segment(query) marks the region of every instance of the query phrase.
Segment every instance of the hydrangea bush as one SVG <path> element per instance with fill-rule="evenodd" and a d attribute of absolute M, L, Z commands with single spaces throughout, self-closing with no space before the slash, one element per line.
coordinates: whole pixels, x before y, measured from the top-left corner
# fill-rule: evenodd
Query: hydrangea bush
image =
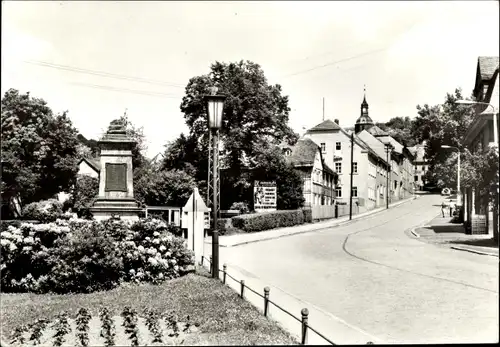
<path fill-rule="evenodd" d="M 62 203 L 55 199 L 49 199 L 47 200 L 43 200 L 36 202 L 31 203 L 27 205 L 23 208 L 22 214 L 24 219 L 31 220 L 37 220 L 41 222 L 52 222 L 59 218 L 63 214 L 62 207 Z"/>
<path fill-rule="evenodd" d="M 102 222 L 80 219 L 63 220 L 59 219 L 54 222 L 42 224 L 23 223 L 20 227 L 10 226 L 1 233 L 1 284 L 4 291 L 31 292 L 55 292 L 59 293 L 74 292 L 90 292 L 112 288 L 123 282 L 147 282 L 158 283 L 164 280 L 181 276 L 194 270 L 194 257 L 192 252 L 185 247 L 185 241 L 171 234 L 166 223 L 160 220 L 151 219 L 143 220 L 134 223 L 118 220 L 109 220 Z"/>

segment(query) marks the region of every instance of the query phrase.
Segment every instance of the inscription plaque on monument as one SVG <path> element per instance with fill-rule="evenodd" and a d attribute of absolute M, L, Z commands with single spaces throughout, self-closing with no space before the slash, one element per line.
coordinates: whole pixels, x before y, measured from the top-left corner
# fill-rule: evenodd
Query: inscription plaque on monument
<path fill-rule="evenodd" d="M 106 163 L 106 169 L 105 176 L 106 174 L 105 185 L 105 191 L 120 191 L 127 192 L 127 179 L 126 175 L 127 169 L 127 164 L 123 163 L 117 163 L 119 164 L 111 163 Z"/>

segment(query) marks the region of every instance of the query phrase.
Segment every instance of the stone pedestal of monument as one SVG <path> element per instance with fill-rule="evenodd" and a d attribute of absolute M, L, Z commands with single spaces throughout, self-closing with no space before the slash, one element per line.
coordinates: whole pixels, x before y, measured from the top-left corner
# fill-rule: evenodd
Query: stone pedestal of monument
<path fill-rule="evenodd" d="M 139 214 L 141 210 L 134 198 L 133 185 L 132 148 L 135 142 L 134 140 L 127 136 L 124 125 L 118 119 L 111 123 L 106 135 L 98 142 L 101 152 L 101 170 L 99 184 L 99 194 L 91 209 L 94 218 L 98 220 L 104 220 L 113 217 L 130 220 L 139 220 Z"/>

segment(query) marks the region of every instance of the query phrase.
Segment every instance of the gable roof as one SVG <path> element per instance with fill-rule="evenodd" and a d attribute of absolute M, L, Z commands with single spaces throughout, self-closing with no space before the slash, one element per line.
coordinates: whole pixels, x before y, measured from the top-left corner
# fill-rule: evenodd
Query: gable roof
<path fill-rule="evenodd" d="M 82 161 L 86 162 L 92 169 L 93 169 L 98 173 L 100 173 L 101 169 L 100 160 L 99 158 L 82 158 L 78 163 L 79 166 Z"/>
<path fill-rule="evenodd" d="M 386 158 L 385 147 L 384 143 L 374 136 L 368 131 L 366 130 L 362 130 L 357 136 L 366 143 L 369 148 L 374 152 L 377 157 L 387 164 Z"/>
<path fill-rule="evenodd" d="M 490 80 L 492 79 L 496 69 L 498 69 L 499 63 L 499 57 L 497 56 L 481 56 L 479 57 L 478 58 L 478 67 L 477 65 L 478 72 L 482 80 Z"/>
<path fill-rule="evenodd" d="M 315 142 L 308 138 L 300 138 L 297 142 L 292 148 L 292 154 L 285 159 L 289 162 L 295 166 L 312 167 L 314 163 L 316 155 L 319 152 L 323 167 L 323 170 L 328 172 L 336 176 L 336 172 L 329 167 L 325 162 L 321 154 L 321 149 Z"/>
<path fill-rule="evenodd" d="M 300 138 L 297 142 L 292 148 L 292 152 L 291 156 L 286 159 L 296 166 L 309 166 L 314 164 L 316 153 L 320 148 L 315 142 L 308 138 Z"/>
<path fill-rule="evenodd" d="M 388 136 L 389 134 L 376 125 L 375 125 L 366 130 L 370 133 L 370 134 L 377 137 L 378 136 Z"/>
<path fill-rule="evenodd" d="M 322 131 L 339 130 L 341 129 L 339 125 L 332 121 L 328 119 L 308 130 L 307 131 L 307 132 Z"/>
<path fill-rule="evenodd" d="M 397 141 L 392 137 L 388 135 L 386 136 L 378 136 L 377 138 L 383 143 L 388 143 L 392 145 L 393 147 L 393 151 L 394 151 L 399 154 L 402 154 L 404 146 Z"/>

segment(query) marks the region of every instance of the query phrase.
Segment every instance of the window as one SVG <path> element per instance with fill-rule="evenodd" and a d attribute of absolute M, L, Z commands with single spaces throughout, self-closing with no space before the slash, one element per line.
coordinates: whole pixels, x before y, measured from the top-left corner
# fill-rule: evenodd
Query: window
<path fill-rule="evenodd" d="M 358 190 L 357 192 L 357 187 L 353 187 L 352 190 L 352 195 L 353 197 L 357 197 L 358 195 L 357 196 Z"/>
<path fill-rule="evenodd" d="M 494 142 L 494 127 L 493 120 L 491 119 L 489 120 L 488 121 L 488 142 Z"/>
<path fill-rule="evenodd" d="M 326 152 L 326 144 L 324 143 L 322 143 L 320 144 L 321 148 L 321 151 L 324 155 Z"/>
<path fill-rule="evenodd" d="M 284 149 L 283 150 L 285 156 L 290 156 L 292 151 L 290 150 L 292 149 L 286 148 Z"/>
<path fill-rule="evenodd" d="M 335 163 L 335 169 L 338 174 L 341 174 L 342 172 L 341 173 L 342 169 L 342 163 Z"/>
<path fill-rule="evenodd" d="M 358 171 L 357 162 L 353 162 L 353 173 L 358 173 Z"/>
<path fill-rule="evenodd" d="M 397 181 L 394 181 L 394 188 L 397 189 L 398 183 Z"/>
<path fill-rule="evenodd" d="M 417 182 L 419 177 L 416 175 L 414 177 L 414 181 Z"/>
<path fill-rule="evenodd" d="M 341 150 L 341 142 L 336 142 L 336 150 Z"/>
<path fill-rule="evenodd" d="M 335 191 L 335 195 L 337 198 L 341 198 L 342 196 L 342 192 L 341 188 L 336 188 Z"/>

